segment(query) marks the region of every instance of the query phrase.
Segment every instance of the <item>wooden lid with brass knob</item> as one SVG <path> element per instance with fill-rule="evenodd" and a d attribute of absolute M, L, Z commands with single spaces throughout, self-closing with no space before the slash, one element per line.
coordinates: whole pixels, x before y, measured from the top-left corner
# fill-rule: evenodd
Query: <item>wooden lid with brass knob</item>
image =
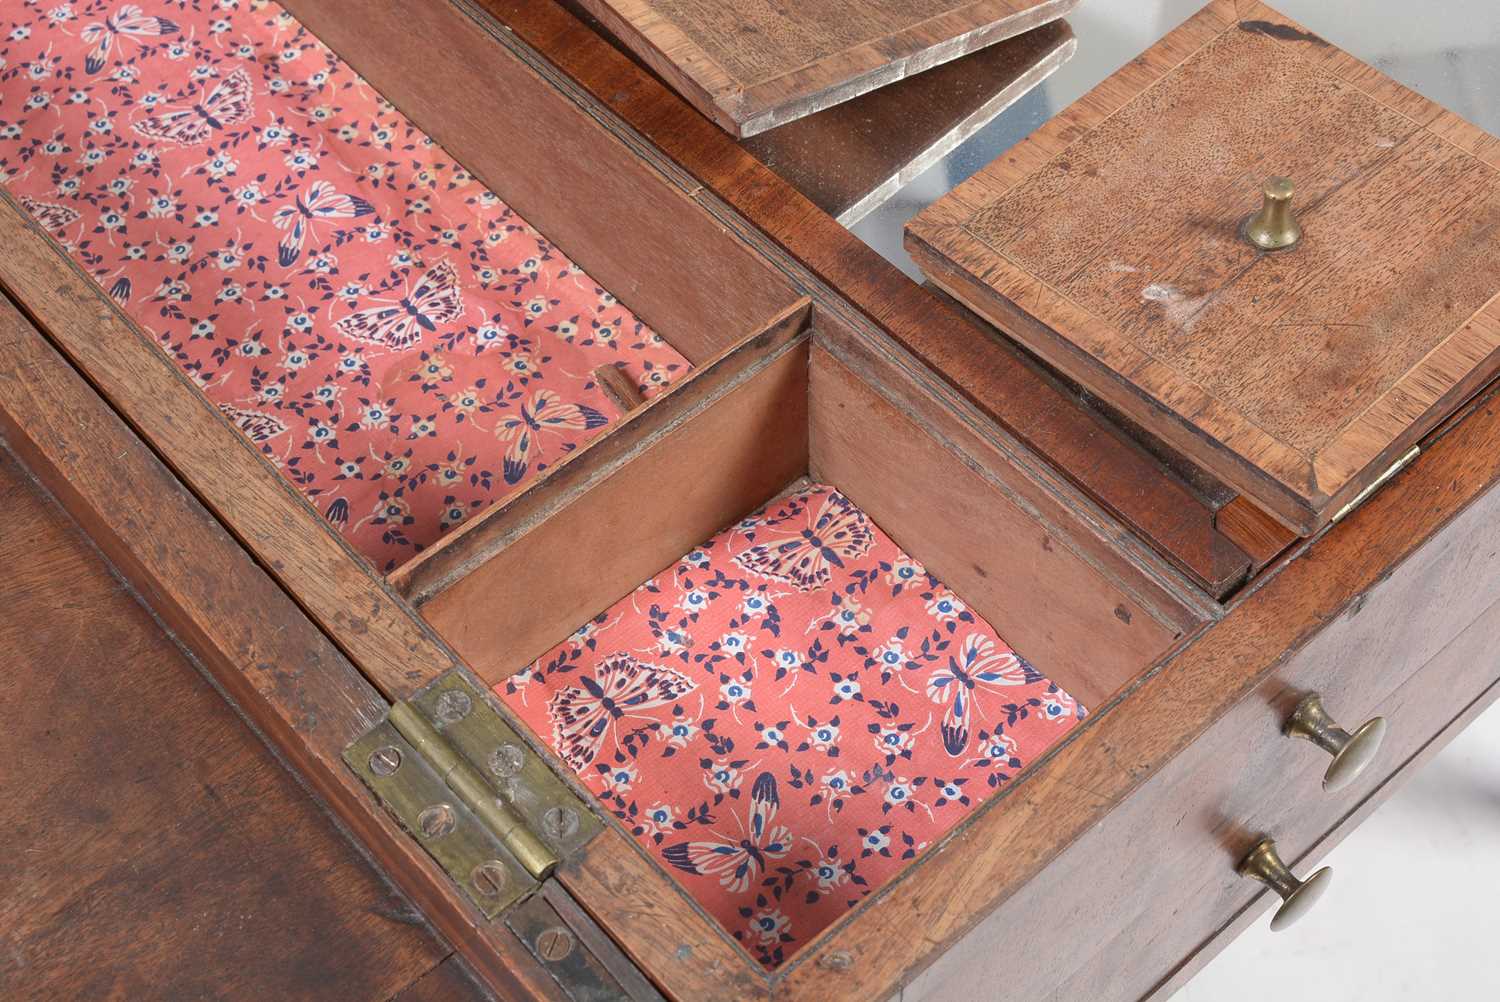
<path fill-rule="evenodd" d="M 1324 866 L 1304 880 L 1297 879 L 1279 857 L 1274 840 L 1264 837 L 1237 867 L 1240 874 L 1258 880 L 1272 888 L 1282 899 L 1282 903 L 1272 918 L 1270 928 L 1274 931 L 1285 929 L 1305 915 L 1327 890 L 1332 878 L 1331 868 Z"/>
<path fill-rule="evenodd" d="M 1261 208 L 1243 224 L 1242 233 L 1247 240 L 1260 249 L 1269 251 L 1287 249 L 1294 246 L 1300 241 L 1302 234 L 1300 226 L 1291 209 L 1295 188 L 1290 178 L 1274 176 L 1267 179 L 1263 187 L 1263 203 Z"/>
<path fill-rule="evenodd" d="M 1378 716 L 1367 721 L 1351 733 L 1339 727 L 1326 711 L 1318 694 L 1314 693 L 1306 696 L 1300 701 L 1284 726 L 1285 735 L 1307 739 L 1331 754 L 1333 758 L 1324 775 L 1323 788 L 1330 793 L 1350 785 L 1377 755 L 1387 729 L 1386 719 Z"/>

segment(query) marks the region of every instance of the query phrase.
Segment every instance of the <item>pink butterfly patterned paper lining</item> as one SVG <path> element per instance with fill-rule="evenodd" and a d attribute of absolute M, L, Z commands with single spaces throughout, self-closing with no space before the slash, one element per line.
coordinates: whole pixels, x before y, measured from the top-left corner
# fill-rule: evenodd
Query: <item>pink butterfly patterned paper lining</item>
<path fill-rule="evenodd" d="M 156 0 L 140 3 L 13 0 L 0 9 L 0 179 L 21 204 L 93 276 L 345 536 L 380 569 L 391 570 L 466 518 L 530 480 L 603 428 L 615 411 L 590 375 L 600 365 L 619 365 L 649 395 L 689 367 L 684 359 L 452 160 L 279 6 L 257 0 Z"/>
<path fill-rule="evenodd" d="M 891 878 L 1065 733 L 1085 710 L 1011 650 L 989 625 L 894 544 L 857 507 L 830 486 L 815 486 L 783 499 L 715 536 L 495 690 L 710 914 L 766 967 L 773 969 L 809 939 Z"/>

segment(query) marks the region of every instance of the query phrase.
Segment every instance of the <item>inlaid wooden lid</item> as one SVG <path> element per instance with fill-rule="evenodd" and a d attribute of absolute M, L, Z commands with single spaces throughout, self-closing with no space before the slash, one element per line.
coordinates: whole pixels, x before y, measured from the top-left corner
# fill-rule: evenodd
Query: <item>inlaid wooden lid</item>
<path fill-rule="evenodd" d="M 906 246 L 934 282 L 1302 533 L 1314 532 L 1383 475 L 1500 368 L 1500 142 L 1261 4 L 1225 0 L 1210 5 L 1015 148 L 911 222 Z M 1265 252 L 1244 233 L 1276 176 L 1290 179 L 1300 240 L 1289 248 Z"/>
<path fill-rule="evenodd" d="M 570 0 L 595 17 L 693 105 L 735 136 L 746 137 L 823 109 L 1062 17 L 1078 5 L 1079 0 L 710 0 Z"/>

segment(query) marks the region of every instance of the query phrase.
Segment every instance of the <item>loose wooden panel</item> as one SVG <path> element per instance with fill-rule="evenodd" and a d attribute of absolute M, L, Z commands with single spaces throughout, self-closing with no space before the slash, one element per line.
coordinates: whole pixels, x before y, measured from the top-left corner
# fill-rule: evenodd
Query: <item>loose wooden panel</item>
<path fill-rule="evenodd" d="M 744 147 L 846 227 L 853 225 L 1034 88 L 1073 55 L 1078 44 L 1066 22 L 1056 21 L 820 112 L 745 140 Z"/>
<path fill-rule="evenodd" d="M 451 945 L 461 949 L 485 982 L 509 995 L 559 1000 L 554 983 L 503 925 L 486 923 L 430 858 L 377 804 L 340 757 L 347 744 L 382 718 L 388 707 L 376 690 L 87 383 L 8 303 L 0 300 L 0 437 L 47 487 L 176 636 L 191 649 L 218 684 L 376 858 Z M 346 627 L 351 645 L 369 644 L 398 659 L 409 656 L 412 673 L 432 667 L 401 652 L 399 628 L 372 613 L 369 619 L 354 619 Z M 228 426 L 230 449 L 245 441 Z M 452 654 L 436 644 L 442 663 L 455 663 Z M 109 314 L 95 314 L 102 332 Z"/>
<path fill-rule="evenodd" d="M 788 309 L 800 296 L 773 269 L 743 246 L 685 193 L 543 76 L 487 18 L 481 23 L 449 0 L 406 0 L 354 3 L 344 0 L 287 0 L 286 8 L 473 174 L 696 365 Z"/>
<path fill-rule="evenodd" d="M 0 967 L 0 995 L 12 999 L 188 997 L 319 998 L 381 1002 L 422 976 L 448 953 L 411 906 L 380 878 L 114 575 L 89 542 L 8 453 L 0 452 L 0 649 L 5 652 L 6 683 L 0 693 L 0 837 L 7 849 L 0 857 L 0 927 L 5 928 L 6 960 Z"/>
<path fill-rule="evenodd" d="M 1096 707 L 1166 651 L 1180 631 L 1161 622 L 1074 550 L 1074 542 L 1026 509 L 1002 485 L 1003 472 L 983 473 L 974 458 L 951 452 L 820 346 L 811 355 L 811 462 L 814 479 L 836 485 L 904 549 L 980 613 L 1009 644 L 1088 707 Z"/>
<path fill-rule="evenodd" d="M 1099 978 L 1073 997 L 1118 997 L 1108 985 L 1117 971 L 1124 990 L 1156 963 L 1158 977 L 1187 952 L 1180 942 L 1148 955 L 1110 948 L 1112 937 L 1132 922 L 1206 938 L 1215 927 L 1181 915 L 1196 888 L 1210 887 L 1243 905 L 1255 892 L 1233 875 L 1233 866 L 1259 833 L 1239 827 L 1266 823 L 1287 832 L 1293 858 L 1327 825 L 1327 817 L 1305 828 L 1294 817 L 1297 799 L 1317 789 L 1324 765 L 1317 750 L 1279 737 L 1280 722 L 1301 686 L 1327 687 L 1331 708 L 1346 720 L 1361 719 L 1488 608 L 1500 587 L 1500 489 L 1500 406 L 1492 395 L 1366 505 L 1308 546 L 1305 553 L 1241 599 L 1228 615 L 1078 732 L 1025 782 L 981 809 L 967 828 L 879 900 L 794 959 L 786 977 L 787 998 L 815 998 L 835 986 L 850 997 L 882 997 L 958 942 L 934 977 L 962 984 L 975 970 L 1000 971 L 996 941 L 1007 942 L 1006 986 L 1020 998 L 1046 998 L 1059 982 L 1086 968 Z M 824 957 L 846 952 L 852 962 L 837 978 L 827 973 Z M 918 943 L 905 934 L 919 915 L 926 933 Z"/>
<path fill-rule="evenodd" d="M 1444 113 L 1265 7 L 1216 2 L 908 225 L 908 246 L 932 280 L 1021 338 L 1032 349 L 1254 498 L 1303 535 L 1315 530 L 1500 369 L 1500 170 L 1483 158 L 1488 145 L 1436 131 Z M 1293 250 L 1267 254 L 1240 237 L 1240 223 L 1259 206 L 1261 183 L 1274 174 L 1293 178 L 1304 238 Z"/>
<path fill-rule="evenodd" d="M 543 518 L 510 521 L 501 511 L 489 532 L 508 543 L 493 556 L 430 598 L 423 607 L 425 617 L 481 677 L 491 684 L 519 670 L 598 613 L 727 524 L 754 509 L 807 470 L 807 359 L 805 338 L 788 344 L 693 418 L 650 443 L 604 478 L 560 495 Z"/>
<path fill-rule="evenodd" d="M 736 136 L 747 137 L 820 110 L 1062 17 L 1077 4 L 1076 0 L 803 0 L 796 4 L 758 0 L 577 0 L 703 113 Z"/>
<path fill-rule="evenodd" d="M 516 35 L 533 45 L 706 185 L 715 200 L 721 198 L 767 235 L 762 241 L 793 254 L 819 308 L 843 314 L 851 327 L 880 328 L 925 361 L 1007 431 L 1053 463 L 1056 468 L 1195 577 L 1216 597 L 1243 578 L 1247 559 L 1213 531 L 1213 509 L 1182 486 L 1149 452 L 1119 438 L 1120 433 L 991 329 L 975 323 L 971 315 L 914 282 L 640 68 L 551 0 L 478 0 Z"/>

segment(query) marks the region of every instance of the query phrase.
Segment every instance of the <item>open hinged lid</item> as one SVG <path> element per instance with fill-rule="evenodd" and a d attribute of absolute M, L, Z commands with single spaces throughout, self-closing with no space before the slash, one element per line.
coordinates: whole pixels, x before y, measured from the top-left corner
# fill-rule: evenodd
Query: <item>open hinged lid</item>
<path fill-rule="evenodd" d="M 823 109 L 1065 16 L 1080 0 L 744 0 L 570 0 L 596 18 L 701 112 L 737 137 L 747 137 Z"/>
<path fill-rule="evenodd" d="M 908 228 L 907 247 L 932 280 L 1302 534 L 1315 531 L 1368 489 L 1500 368 L 1500 142 L 1260 4 L 1222 2 L 1210 5 L 1018 146 L 920 215 Z M 1278 176 L 1290 179 L 1300 241 L 1268 252 L 1250 243 L 1246 229 Z"/>

